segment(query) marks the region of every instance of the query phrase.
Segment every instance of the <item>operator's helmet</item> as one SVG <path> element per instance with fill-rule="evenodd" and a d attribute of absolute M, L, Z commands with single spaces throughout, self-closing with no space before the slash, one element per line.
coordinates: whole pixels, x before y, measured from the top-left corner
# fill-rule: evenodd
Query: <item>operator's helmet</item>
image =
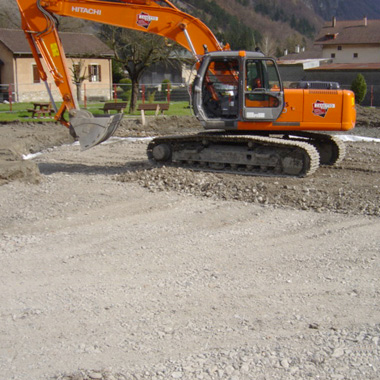
<path fill-rule="evenodd" d="M 258 88 L 262 88 L 262 85 L 261 78 L 257 77 L 252 81 L 252 89 Z"/>

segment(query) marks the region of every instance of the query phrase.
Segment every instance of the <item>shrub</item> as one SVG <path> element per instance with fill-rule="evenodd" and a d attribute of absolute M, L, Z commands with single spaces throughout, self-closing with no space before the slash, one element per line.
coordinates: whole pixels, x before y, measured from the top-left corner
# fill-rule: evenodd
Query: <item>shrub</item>
<path fill-rule="evenodd" d="M 355 96 L 355 100 L 357 104 L 360 104 L 364 99 L 366 95 L 367 91 L 367 85 L 365 79 L 363 75 L 359 73 L 354 80 L 351 85 L 351 90 L 354 92 Z"/>
<path fill-rule="evenodd" d="M 161 91 L 164 95 L 165 99 L 167 98 L 168 90 L 170 91 L 171 87 L 171 83 L 169 79 L 164 79 L 161 84 Z"/>
<path fill-rule="evenodd" d="M 129 101 L 131 97 L 132 89 L 132 85 L 131 87 L 132 82 L 131 79 L 127 78 L 124 78 L 120 80 L 120 84 L 124 85 L 122 87 L 123 91 L 120 96 L 122 100 L 127 101 Z"/>
<path fill-rule="evenodd" d="M 148 101 L 149 103 L 153 103 L 155 101 L 156 91 L 155 89 L 154 91 L 150 92 L 148 92 Z"/>

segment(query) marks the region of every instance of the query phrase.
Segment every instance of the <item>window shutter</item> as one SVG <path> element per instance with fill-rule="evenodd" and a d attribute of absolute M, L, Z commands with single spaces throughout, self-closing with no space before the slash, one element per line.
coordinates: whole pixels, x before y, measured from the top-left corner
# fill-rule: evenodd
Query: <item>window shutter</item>
<path fill-rule="evenodd" d="M 34 65 L 32 66 L 33 68 L 33 83 L 40 83 L 40 79 L 39 72 L 37 66 L 38 65 Z"/>

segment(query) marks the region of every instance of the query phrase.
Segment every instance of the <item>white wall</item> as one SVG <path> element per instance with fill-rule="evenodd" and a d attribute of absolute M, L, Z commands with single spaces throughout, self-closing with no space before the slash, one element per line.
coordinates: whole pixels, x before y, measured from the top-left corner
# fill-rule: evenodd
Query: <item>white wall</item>
<path fill-rule="evenodd" d="M 333 58 L 333 63 L 380 63 L 380 42 L 379 45 L 331 45 L 323 47 L 323 58 L 331 58 L 331 54 L 335 54 L 335 58 Z M 358 58 L 354 58 L 354 53 L 358 54 Z M 341 50 L 338 50 L 338 46 L 341 46 Z"/>

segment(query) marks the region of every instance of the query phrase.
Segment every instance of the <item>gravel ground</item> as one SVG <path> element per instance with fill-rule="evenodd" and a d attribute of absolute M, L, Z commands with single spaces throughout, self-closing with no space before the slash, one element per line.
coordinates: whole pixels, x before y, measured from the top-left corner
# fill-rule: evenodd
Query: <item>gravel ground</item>
<path fill-rule="evenodd" d="M 60 145 L 70 140 L 62 126 L 42 125 L 1 125 L 0 170 L 3 185 L 0 189 L 0 249 L 1 255 L 0 282 L 0 379 L 118 380 L 131 379 L 378 379 L 380 370 L 379 271 L 380 240 L 379 197 L 380 143 L 349 143 L 346 159 L 337 168 L 322 168 L 310 178 L 298 179 L 248 177 L 198 172 L 169 167 L 152 167 L 145 158 L 146 141 L 116 140 L 81 153 L 77 145 Z M 127 120 L 118 131 L 119 137 L 138 136 L 194 130 L 193 119 L 159 117 L 144 129 L 137 121 Z M 361 120 L 354 133 L 379 137 L 376 114 Z M 48 149 L 31 160 L 21 162 L 19 155 L 57 144 L 61 146 Z"/>

